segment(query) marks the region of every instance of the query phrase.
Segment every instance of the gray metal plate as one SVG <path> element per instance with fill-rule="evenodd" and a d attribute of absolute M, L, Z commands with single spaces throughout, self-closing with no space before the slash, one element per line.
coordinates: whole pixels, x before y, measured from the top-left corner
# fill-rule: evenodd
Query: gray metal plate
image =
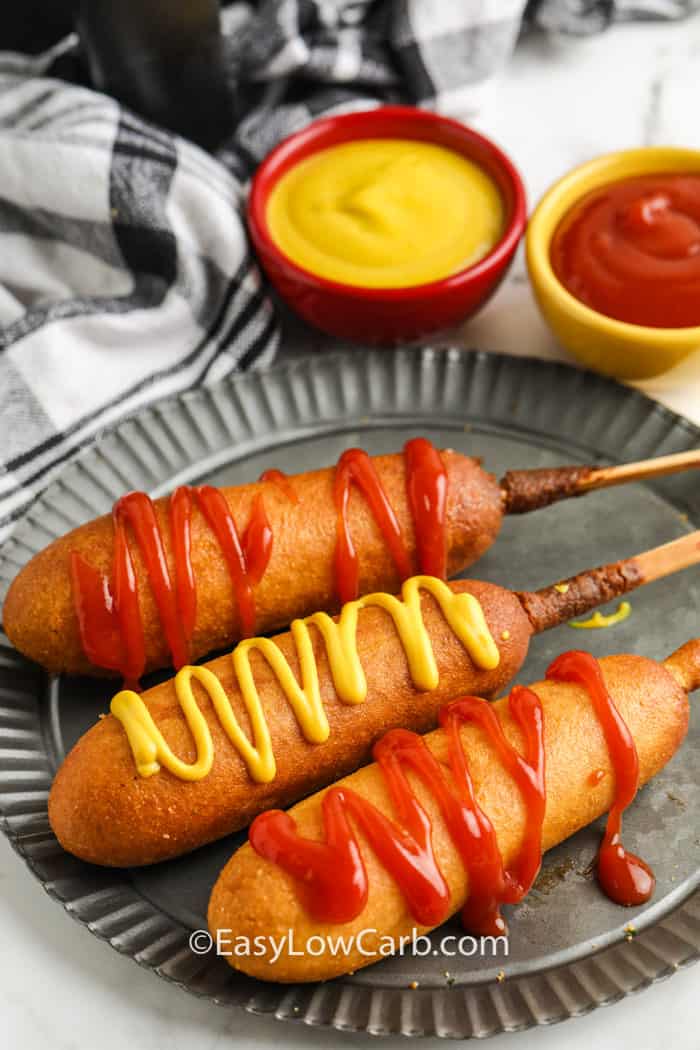
<path fill-rule="evenodd" d="M 650 983 L 697 957 L 700 949 L 700 717 L 695 706 L 689 740 L 669 766 L 641 794 L 625 818 L 626 841 L 652 864 L 658 878 L 655 898 L 643 909 L 621 910 L 601 894 L 590 871 L 602 827 L 592 826 L 547 855 L 537 885 L 524 903 L 511 911 L 509 958 L 394 957 L 348 978 L 313 986 L 269 986 L 237 975 L 220 959 L 190 953 L 188 931 L 203 926 L 209 889 L 241 836 L 146 870 L 119 873 L 91 867 L 63 853 L 49 830 L 45 805 L 51 778 L 63 755 L 109 703 L 110 685 L 88 680 L 52 680 L 20 657 L 0 634 L 0 822 L 5 833 L 48 892 L 100 938 L 194 994 L 286 1019 L 358 1031 L 468 1037 L 524 1028 L 580 1014 Z M 631 389 L 563 365 L 470 352 L 428 350 L 317 355 L 262 374 L 248 374 L 159 405 L 107 433 L 45 490 L 0 553 L 0 602 L 17 570 L 52 538 L 108 509 L 127 488 L 141 488 L 159 496 L 181 482 L 242 483 L 273 465 L 292 473 L 332 463 L 343 449 L 358 444 L 373 453 L 398 450 L 409 435 L 424 434 L 436 444 L 483 457 L 487 467 L 500 476 L 508 468 L 579 462 L 614 462 L 670 453 L 700 445 L 699 430 Z M 638 552 L 700 526 L 700 480 L 692 474 L 600 493 L 507 522 L 498 541 L 472 574 L 517 588 L 534 588 L 582 569 Z M 692 569 L 678 577 L 651 585 L 632 595 L 633 615 L 608 631 L 576 632 L 565 626 L 536 639 L 519 681 L 539 678 L 551 658 L 565 648 L 586 647 L 596 655 L 627 650 L 661 658 L 699 631 L 700 570 Z M 624 935 L 631 921 L 639 932 L 631 942 Z"/>

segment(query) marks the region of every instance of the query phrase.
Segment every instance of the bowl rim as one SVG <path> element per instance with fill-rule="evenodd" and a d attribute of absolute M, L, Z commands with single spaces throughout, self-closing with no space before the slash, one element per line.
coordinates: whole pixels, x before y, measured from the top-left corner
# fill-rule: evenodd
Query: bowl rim
<path fill-rule="evenodd" d="M 517 168 L 507 155 L 489 138 L 460 121 L 417 107 L 397 105 L 380 105 L 373 107 L 319 118 L 285 138 L 265 157 L 253 176 L 246 209 L 247 222 L 253 240 L 299 281 L 336 295 L 376 302 L 403 302 L 432 298 L 455 290 L 505 267 L 524 233 L 527 219 L 527 208 L 524 182 Z M 396 135 L 411 138 L 409 125 L 419 123 L 428 128 L 446 127 L 488 153 L 508 182 L 513 195 L 512 211 L 499 239 L 485 256 L 469 266 L 438 280 L 409 286 L 380 288 L 349 284 L 323 277 L 301 266 L 284 253 L 271 235 L 266 217 L 266 207 L 270 192 L 282 174 L 273 175 L 270 170 L 292 157 L 311 140 L 318 139 L 318 144 L 305 155 L 310 155 L 328 147 L 321 142 L 326 132 L 342 127 L 348 130 L 347 141 L 360 139 L 363 125 L 370 127 L 380 120 L 396 120 Z"/>
<path fill-rule="evenodd" d="M 557 205 L 565 192 L 590 175 L 601 175 L 618 164 L 629 165 L 629 170 L 616 176 L 613 172 L 608 179 L 602 178 L 598 187 L 651 173 L 662 173 L 662 169 L 648 165 L 655 159 L 668 157 L 671 165 L 675 159 L 678 163 L 677 171 L 693 171 L 700 174 L 700 150 L 688 147 L 656 145 L 630 148 L 600 154 L 572 168 L 550 185 L 540 198 L 529 220 L 525 237 L 526 258 L 532 286 L 536 292 L 540 285 L 574 320 L 608 334 L 651 347 L 659 348 L 659 343 L 672 344 L 674 349 L 700 339 L 700 325 L 679 327 L 657 327 L 622 321 L 604 314 L 581 302 L 560 281 L 551 265 L 550 248 L 552 238 L 558 226 L 572 206 L 570 202 L 558 214 Z M 554 212 L 555 220 L 552 231 L 548 236 L 540 228 L 550 217 L 550 212 Z M 588 185 L 579 195 L 578 201 L 596 188 Z M 692 167 L 688 162 L 692 157 L 698 166 Z M 674 173 L 672 167 L 664 169 L 666 173 Z"/>

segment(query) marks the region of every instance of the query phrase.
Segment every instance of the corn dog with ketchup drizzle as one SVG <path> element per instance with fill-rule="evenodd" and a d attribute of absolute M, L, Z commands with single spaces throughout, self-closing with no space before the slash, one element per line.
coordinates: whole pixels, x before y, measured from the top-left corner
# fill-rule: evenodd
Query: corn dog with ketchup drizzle
<path fill-rule="evenodd" d="M 245 826 L 265 807 L 285 805 L 361 765 L 384 730 L 401 726 L 421 733 L 435 727 L 439 707 L 466 691 L 490 697 L 512 679 L 524 661 L 531 636 L 645 582 L 700 561 L 700 532 L 648 553 L 572 577 L 566 584 L 518 595 L 479 580 L 445 583 L 433 577 L 414 577 L 405 582 L 400 599 L 380 592 L 346 604 L 337 621 L 322 613 L 294 623 L 289 634 L 241 641 L 232 654 L 198 667 L 183 667 L 174 678 L 142 694 L 123 689 L 111 702 L 112 715 L 102 719 L 79 740 L 59 770 L 49 798 L 49 818 L 56 834 L 65 849 L 92 863 L 120 866 L 144 864 L 176 856 Z"/>
<path fill-rule="evenodd" d="M 664 767 L 683 741 L 688 723 L 688 692 L 700 686 L 700 638 L 660 663 L 630 654 L 597 660 L 576 650 L 563 654 L 549 667 L 545 682 L 512 689 L 510 696 L 493 704 L 466 696 L 441 708 L 439 729 L 423 737 L 401 729 L 391 731 L 374 746 L 375 763 L 298 804 L 288 813 L 274 810 L 260 815 L 250 828 L 249 842 L 235 853 L 222 872 L 211 895 L 207 922 L 231 966 L 260 979 L 278 981 L 324 980 L 365 966 L 409 940 L 414 930 L 424 934 L 461 908 L 465 927 L 474 934 L 497 935 L 505 930 L 499 905 L 521 901 L 537 876 L 542 853 L 611 809 L 598 860 L 598 877 L 603 891 L 619 904 L 638 905 L 649 899 L 654 889 L 653 874 L 642 860 L 624 849 L 620 840 L 622 810 L 633 800 L 638 787 Z M 226 946 L 254 936 L 273 935 L 282 949 L 278 958 L 227 951 Z M 290 953 L 281 934 L 293 929 L 297 954 Z M 332 951 L 331 942 L 343 938 L 349 952 Z M 313 955 L 298 949 L 315 937 Z"/>
<path fill-rule="evenodd" d="M 53 672 L 117 674 L 133 687 L 146 671 L 171 664 L 178 668 L 208 652 L 228 646 L 240 638 L 281 628 L 297 617 L 319 609 L 335 611 L 346 601 L 376 590 L 394 590 L 414 572 L 446 578 L 475 562 L 496 539 L 504 513 L 520 513 L 601 487 L 688 468 L 700 463 L 700 455 L 691 452 L 616 468 L 569 467 L 508 473 L 499 484 L 474 460 L 450 451 L 439 452 L 423 438 L 407 442 L 403 455 L 371 457 L 357 448 L 344 452 L 335 468 L 286 478 L 278 471 L 266 471 L 259 483 L 226 489 L 180 486 L 170 497 L 153 502 L 145 493 L 129 493 L 116 502 L 112 514 L 78 528 L 35 556 L 12 583 L 3 608 L 4 630 L 19 650 Z"/>

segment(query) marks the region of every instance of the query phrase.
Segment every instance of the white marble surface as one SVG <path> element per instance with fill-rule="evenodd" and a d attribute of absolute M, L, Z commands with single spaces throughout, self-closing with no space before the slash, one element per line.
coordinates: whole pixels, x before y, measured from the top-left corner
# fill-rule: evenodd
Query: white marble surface
<path fill-rule="evenodd" d="M 220 1009 L 186 996 L 115 953 L 77 925 L 36 884 L 4 839 L 0 839 L 0 1025 L 3 1046 L 16 1050 L 86 1050 L 97 1045 L 103 1050 L 163 1050 L 212 1050 L 232 1045 L 323 1048 L 367 1045 L 367 1039 L 293 1026 Z M 510 152 L 526 176 L 531 204 L 549 183 L 574 164 L 602 151 L 645 143 L 666 143 L 699 146 L 700 16 L 680 25 L 619 27 L 601 38 L 575 42 L 534 39 L 523 44 L 500 83 L 496 86 L 477 124 Z M 697 1050 L 699 969 L 691 967 L 649 990 L 610 1007 L 561 1026 L 496 1038 L 488 1044 L 495 1050 L 546 1050 L 566 1044 L 569 1050 L 633 1047 L 643 1050 Z M 539 318 L 519 260 L 511 276 L 487 309 L 463 330 L 465 345 L 557 359 L 564 356 Z M 645 385 L 646 392 L 700 423 L 700 361 Z M 386 1039 L 381 1046 L 406 1046 L 405 1040 Z M 420 1044 L 427 1048 L 445 1045 L 431 1039 Z"/>

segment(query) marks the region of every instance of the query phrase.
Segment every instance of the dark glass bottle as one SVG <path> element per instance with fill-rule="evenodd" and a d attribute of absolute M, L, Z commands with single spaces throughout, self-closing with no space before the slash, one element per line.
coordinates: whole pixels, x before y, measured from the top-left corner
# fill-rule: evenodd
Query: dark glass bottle
<path fill-rule="evenodd" d="M 233 96 L 225 75 L 218 0 L 79 0 L 77 7 L 77 27 L 85 47 L 93 84 L 144 116 L 210 149 L 220 143 L 233 128 L 235 116 Z"/>

